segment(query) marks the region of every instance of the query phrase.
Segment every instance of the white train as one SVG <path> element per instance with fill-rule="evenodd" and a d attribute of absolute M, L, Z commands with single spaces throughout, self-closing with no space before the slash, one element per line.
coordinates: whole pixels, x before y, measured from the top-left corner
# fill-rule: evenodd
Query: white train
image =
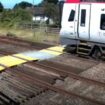
<path fill-rule="evenodd" d="M 63 7 L 63 10 L 61 23 L 60 38 L 61 44 L 65 44 L 68 45 L 67 50 L 72 51 L 74 50 L 75 51 L 79 54 L 84 55 L 89 55 L 93 56 L 100 57 L 104 56 L 105 44 L 105 4 L 105 0 L 91 0 L 91 2 L 84 0 L 85 1 L 75 0 L 65 0 Z"/>

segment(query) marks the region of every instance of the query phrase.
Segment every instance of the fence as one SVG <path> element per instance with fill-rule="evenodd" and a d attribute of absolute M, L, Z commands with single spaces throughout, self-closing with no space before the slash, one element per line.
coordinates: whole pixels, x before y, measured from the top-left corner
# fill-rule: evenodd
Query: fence
<path fill-rule="evenodd" d="M 59 34 L 60 30 L 60 28 L 56 28 L 44 26 L 43 25 L 31 24 L 19 24 L 18 27 L 22 29 L 33 29 L 34 31 L 39 29 L 45 31 L 47 33 Z"/>

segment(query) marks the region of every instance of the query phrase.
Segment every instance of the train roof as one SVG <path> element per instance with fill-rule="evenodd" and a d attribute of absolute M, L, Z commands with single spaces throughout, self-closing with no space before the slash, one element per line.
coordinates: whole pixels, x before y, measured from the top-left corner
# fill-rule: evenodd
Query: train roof
<path fill-rule="evenodd" d="M 65 0 L 67 4 L 68 3 L 75 3 L 86 2 L 90 2 L 101 3 L 105 3 L 105 0 Z"/>

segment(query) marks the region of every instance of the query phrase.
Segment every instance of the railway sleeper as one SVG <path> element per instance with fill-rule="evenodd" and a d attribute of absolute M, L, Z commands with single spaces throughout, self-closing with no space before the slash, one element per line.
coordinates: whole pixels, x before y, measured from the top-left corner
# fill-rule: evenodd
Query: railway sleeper
<path fill-rule="evenodd" d="M 28 100 L 32 98 L 35 97 L 36 97 L 41 94 L 47 91 L 49 89 L 45 88 L 43 89 L 39 90 L 41 91 L 37 90 L 37 92 L 33 92 L 33 93 L 34 94 L 29 97 L 28 96 Z M 26 102 L 27 100 L 23 100 L 23 102 Z M 19 73 L 17 72 L 16 72 L 17 74 Z M 32 86 L 35 87 L 37 86 Z M 27 77 L 27 79 L 28 79 L 28 78 Z M 30 89 L 31 89 L 31 88 L 30 87 Z"/>
<path fill-rule="evenodd" d="M 0 100 L 3 104 L 4 105 L 20 105 L 20 103 L 16 102 L 1 92 L 0 93 Z"/>
<path fill-rule="evenodd" d="M 15 88 L 15 91 L 18 92 L 20 95 L 16 97 L 16 100 L 19 101 L 20 103 L 24 103 L 27 102 L 27 100 L 30 100 L 32 98 L 37 96 L 47 91 L 47 88 L 46 89 L 41 89 L 41 90 L 38 89 L 37 90 L 35 89 L 34 91 L 31 91 L 31 89 L 34 90 L 30 87 L 30 90 L 31 92 L 30 93 L 28 92 L 28 94 L 30 94 L 28 97 L 27 95 L 23 89 L 20 90 L 18 86 L 19 84 L 17 84 L 17 82 L 16 82 L 15 78 L 11 78 L 11 79 L 10 78 L 7 79 L 9 80 L 8 83 L 9 81 L 12 81 L 11 84 L 12 85 L 12 89 L 14 89 Z M 21 97 L 23 93 L 25 93 L 27 97 L 26 98 L 23 98 Z M 13 82 L 16 82 L 16 84 L 12 84 Z M 26 87 L 24 88 L 26 90 L 28 89 Z M 21 94 L 21 91 L 23 91 L 23 93 Z M 17 84 L 17 86 L 15 86 Z M 22 87 L 24 87 L 23 85 Z M 33 94 L 31 94 L 33 92 Z M 36 87 L 36 86 L 33 86 Z M 13 87 L 15 87 L 13 88 Z M 21 84 L 20 84 L 21 85 Z M 24 85 L 24 84 L 23 84 Z"/>
<path fill-rule="evenodd" d="M 21 81 L 21 78 L 15 77 L 14 77 L 15 73 L 14 71 L 13 73 L 14 75 L 13 75 L 10 77 L 6 79 L 4 79 L 8 82 L 13 84 L 14 85 L 19 86 L 23 85 L 22 86 L 26 91 L 30 91 L 30 93 L 38 94 L 36 93 L 44 90 L 42 88 L 38 89 L 40 88 L 36 86 L 37 87 L 34 87 L 29 83 L 23 79 Z M 21 89 L 22 89 L 22 88 L 21 87 Z"/>

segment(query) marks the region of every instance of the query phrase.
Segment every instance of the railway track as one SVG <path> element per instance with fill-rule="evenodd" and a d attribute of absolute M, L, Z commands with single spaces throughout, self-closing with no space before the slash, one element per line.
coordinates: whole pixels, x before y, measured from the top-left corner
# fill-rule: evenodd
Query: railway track
<path fill-rule="evenodd" d="M 6 95 L 1 92 L 0 93 L 0 105 L 20 105 L 18 104 L 20 103 L 16 102 L 10 98 L 6 96 Z"/>
<path fill-rule="evenodd" d="M 50 69 L 48 70 L 51 70 L 59 74 L 62 74 L 60 76 L 64 78 L 65 76 L 66 78 L 66 76 L 74 79 L 79 81 L 83 81 L 83 82 L 88 84 L 91 85 L 96 85 L 104 88 L 105 87 L 105 83 L 103 82 L 101 82 L 94 80 L 83 77 L 79 75 L 77 75 L 79 70 L 80 73 L 80 70 L 78 69 L 72 68 L 74 67 L 69 67 L 69 69 L 68 70 L 64 70 L 67 68 L 64 69 L 64 66 L 63 66 L 59 64 L 57 64 L 53 62 L 44 61 L 44 62 L 33 64 L 32 63 L 30 64 L 36 66 L 34 67 L 40 66 L 41 68 L 45 67 Z M 72 72 L 73 70 L 74 72 L 75 73 Z M 76 72 L 74 71 L 77 70 Z"/>
<path fill-rule="evenodd" d="M 32 72 L 30 77 L 29 73 L 26 73 L 27 70 L 25 68 L 24 72 L 22 69 L 20 73 L 20 69 L 18 67 L 16 71 L 14 68 L 14 71 L 13 69 L 11 73 L 12 73 L 12 74 L 11 78 L 13 79 L 6 79 L 12 81 L 15 79 L 13 77 L 15 73 L 16 77 L 18 74 L 19 78 L 21 78 L 23 81 L 25 77 L 25 80 L 31 82 L 33 85 L 32 81 L 35 81 L 36 80 L 35 84 L 39 86 L 42 86 L 42 88 L 44 84 L 45 87 L 54 91 L 59 92 L 60 92 L 60 93 L 64 94 L 65 95 L 70 95 L 68 96 L 72 95 L 76 97 L 78 97 L 84 100 L 86 100 L 90 101 L 94 103 L 98 103 L 100 105 L 104 105 L 104 103 L 97 101 L 91 99 L 86 97 L 85 98 L 82 96 L 75 94 L 71 93 L 73 92 L 68 92 L 68 94 L 66 90 L 65 92 L 63 90 L 63 89 L 62 88 L 61 92 L 59 91 L 61 90 L 58 91 L 58 87 L 56 91 L 55 87 L 52 89 L 51 87 L 52 85 L 51 84 L 54 82 L 47 82 L 49 81 L 45 82 L 46 81 L 43 82 L 43 77 L 41 80 L 37 77 L 35 75 L 31 75 L 34 73 Z M 95 81 L 90 82 L 90 80 L 88 81 L 87 82 L 94 84 L 93 83 L 96 85 L 97 85 L 96 81 L 95 83 L 93 82 Z M 33 79 L 30 81 L 26 79 L 28 79 Z M 14 87 L 15 84 L 14 83 L 12 87 Z M 57 69 L 54 69 L 53 67 L 53 69 L 57 71 Z M 105 85 L 103 82 L 104 85 L 100 85 L 102 86 L 104 86 Z M 77 78 L 77 76 L 73 77 L 76 78 Z M 10 69 L 9 73 L 11 71 L 11 70 Z M 47 69 L 46 67 L 45 71 Z M 86 81 L 86 80 L 85 78 L 85 83 Z M 63 91 L 65 93 L 63 93 L 62 92 Z M 42 69 L 42 64 L 41 67 Z M 31 78 L 34 77 L 36 78 Z M 17 84 L 16 81 L 15 83 Z M 47 86 L 48 83 L 48 88 Z M 22 88 L 21 86 L 20 89 Z M 47 80 L 49 80 L 48 78 Z M 83 78 L 82 80 L 84 80 Z M 41 84 L 43 83 L 43 85 Z M 58 76 L 57 77 L 58 79 Z M 99 85 L 101 84 L 98 84 Z M 18 85 L 17 86 L 18 88 Z M 49 86 L 50 85 L 50 88 Z"/>
<path fill-rule="evenodd" d="M 50 47 L 53 45 L 43 44 L 45 43 L 41 44 L 36 42 L 32 42 L 24 40 L 18 38 L 14 38 L 5 36 L 0 36 L 0 43 L 4 43 L 9 44 L 16 46 L 18 46 L 23 48 L 23 47 L 31 49 L 35 49 L 40 50 L 43 48 L 43 49 L 46 48 Z"/>
<path fill-rule="evenodd" d="M 100 101 L 94 100 L 96 99 L 91 99 L 91 98 L 80 95 L 69 91 L 65 90 L 60 87 L 54 86 L 53 84 L 55 83 L 50 81 L 53 81 L 58 78 L 59 80 L 58 76 L 54 79 L 55 78 L 51 79 L 52 76 L 52 74 L 50 78 L 48 78 L 50 74 L 50 72 L 47 78 L 46 80 L 45 77 L 42 76 L 40 79 L 38 76 L 36 76 L 35 72 L 31 72 L 33 73 L 29 74 L 30 71 L 27 71 L 25 68 L 24 71 L 22 66 L 22 68 L 16 67 L 18 68 L 11 69 L 7 71 L 6 72 L 8 76 L 9 74 L 9 78 L 6 79 L 6 77 L 2 80 L 4 80 L 13 84 L 12 87 L 13 87 L 15 86 L 15 89 L 18 91 L 18 88 L 17 90 L 16 87 L 21 89 L 20 90 L 19 92 L 22 94 L 22 93 L 20 92 L 23 91 L 21 88 L 23 88 L 18 85 L 16 81 L 14 81 L 15 79 L 19 81 L 20 78 L 20 81 L 24 81 L 26 83 L 30 83 L 34 86 L 39 86 L 43 88 L 49 89 L 51 90 L 67 96 L 74 96 L 76 99 L 76 97 L 81 99 L 87 101 L 100 105 L 104 105 L 105 103 Z M 99 86 L 99 85 L 98 83 L 92 81 L 92 82 L 89 81 L 91 80 L 88 81 L 87 82 L 85 77 L 85 82 L 91 83 Z M 26 96 L 30 94 L 28 93 L 26 93 L 28 92 L 24 90 L 24 92 L 23 92 L 25 95 Z M 104 86 L 105 85 L 100 85 L 100 86 Z M 74 77 L 77 78 L 77 76 Z M 83 78 L 82 80 L 84 81 Z M 32 96 L 31 94 L 30 97 Z M 48 69 L 47 67 L 46 69 Z M 30 88 L 29 90 L 31 90 Z M 34 92 L 33 93 L 34 95 Z M 35 95 L 34 96 L 35 98 Z"/>
<path fill-rule="evenodd" d="M 58 64 L 52 62 L 44 61 L 45 62 L 41 62 L 33 63 L 33 62 L 25 64 L 21 67 L 16 67 L 9 69 L 2 73 L 2 79 L 1 79 L 4 84 L 6 83 L 15 91 L 16 91 L 19 96 L 18 97 L 21 97 L 21 99 L 18 98 L 19 102 L 24 102 L 24 100 L 26 100 L 41 94 L 41 93 L 45 92 L 49 89 L 55 92 L 57 92 L 66 96 L 72 96 L 76 98 L 78 98 L 84 100 L 88 102 L 90 102 L 96 105 L 105 105 L 105 102 L 99 101 L 101 100 L 97 100 L 84 96 L 83 96 L 74 92 L 65 90 L 60 87 L 58 87 L 54 85 L 57 79 L 65 81 L 64 80 L 65 78 L 69 76 L 69 77 L 74 79 L 77 80 L 85 82 L 91 85 L 96 85 L 101 87 L 105 87 L 105 83 L 104 83 L 94 80 L 89 79 L 78 75 L 78 74 L 83 71 L 81 69 L 77 69 L 69 66 L 69 67 Z M 2 54 L 5 55 L 14 53 L 12 51 L 10 52 L 4 50 L 2 51 L 1 49 Z M 17 95 L 13 96 L 17 98 L 17 97 Z M 5 92 L 3 91 L 3 95 Z M 14 100 L 13 98 L 12 100 Z M 3 87 L 2 89 L 3 90 Z M 40 90 L 37 90 L 38 89 Z"/>
<path fill-rule="evenodd" d="M 105 87 L 105 83 L 104 82 L 100 82 L 95 80 L 93 80 L 86 78 L 76 74 L 75 72 L 74 73 L 70 71 L 72 71 L 75 70 L 77 72 L 80 71 L 80 69 L 75 69 L 75 68 L 69 66 L 69 70 L 65 70 L 67 68 L 64 69 L 60 67 L 63 67 L 62 65 L 59 64 L 56 64 L 54 62 L 48 62 L 48 61 L 45 62 L 44 60 L 44 64 L 40 63 L 33 64 L 32 62 L 31 65 L 34 65 L 36 67 L 37 65 L 40 65 L 42 67 L 43 66 L 43 67 L 49 68 L 50 71 L 52 69 L 55 70 L 56 72 L 64 74 L 67 76 L 71 77 L 72 78 L 76 79 L 76 80 L 84 81 L 84 82 L 91 83 L 91 84 L 98 85 L 98 86 L 102 86 Z M 76 70 L 77 70 L 77 71 Z M 61 76 L 62 76 L 62 75 Z"/>

